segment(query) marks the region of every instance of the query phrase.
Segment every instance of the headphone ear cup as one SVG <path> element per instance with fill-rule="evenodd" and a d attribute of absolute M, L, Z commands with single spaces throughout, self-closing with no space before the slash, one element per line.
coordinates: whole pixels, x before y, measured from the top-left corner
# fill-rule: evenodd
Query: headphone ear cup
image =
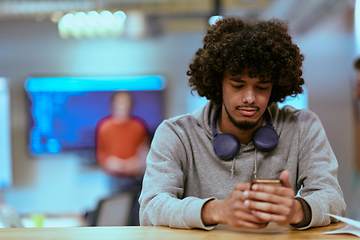
<path fill-rule="evenodd" d="M 213 143 L 215 153 L 220 159 L 227 160 L 233 159 L 238 153 L 240 149 L 240 145 L 238 141 L 234 135 L 227 133 L 223 133 L 225 134 L 217 134 L 214 138 L 214 145 Z"/>
<path fill-rule="evenodd" d="M 254 132 L 253 137 L 253 143 L 256 149 L 257 149 L 264 152 L 268 152 L 276 148 L 276 147 L 278 143 L 278 136 L 273 126 L 269 125 L 266 125 L 259 128 Z"/>

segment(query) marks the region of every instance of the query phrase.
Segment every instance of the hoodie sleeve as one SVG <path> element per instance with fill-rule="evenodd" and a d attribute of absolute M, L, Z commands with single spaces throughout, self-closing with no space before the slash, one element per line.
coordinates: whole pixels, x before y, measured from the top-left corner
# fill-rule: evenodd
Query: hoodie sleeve
<path fill-rule="evenodd" d="M 158 226 L 167 226 L 175 228 L 182 228 L 187 229 L 191 228 L 212 229 L 213 227 L 208 227 L 203 224 L 201 217 L 201 211 L 204 204 L 213 198 L 202 199 L 194 197 L 183 197 L 184 193 L 184 184 L 186 180 L 187 158 L 186 152 L 182 138 L 182 134 L 181 129 L 177 126 L 175 121 L 165 120 L 158 128 L 153 139 L 149 153 L 146 162 L 147 166 L 143 181 L 143 185 L 141 195 L 139 200 L 140 206 L 140 224 L 143 226 L 147 225 Z"/>
<path fill-rule="evenodd" d="M 298 167 L 298 184 L 302 183 L 303 187 L 300 191 L 300 196 L 309 204 L 312 215 L 311 221 L 309 225 L 300 229 L 305 229 L 311 227 L 324 226 L 337 221 L 326 214 L 332 214 L 342 216 L 346 216 L 346 205 L 344 199 L 343 194 L 337 179 L 338 163 L 336 158 L 329 143 L 324 129 L 318 117 L 312 111 L 304 111 L 308 114 L 301 115 L 300 119 L 301 123 L 300 134 L 300 139 Z"/>

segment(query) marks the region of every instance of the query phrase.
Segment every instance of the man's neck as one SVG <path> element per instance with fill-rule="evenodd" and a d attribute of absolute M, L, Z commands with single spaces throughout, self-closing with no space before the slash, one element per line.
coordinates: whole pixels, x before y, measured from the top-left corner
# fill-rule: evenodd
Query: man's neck
<path fill-rule="evenodd" d="M 121 124 L 129 120 L 130 118 L 128 116 L 124 117 L 126 116 L 122 117 L 118 116 L 113 116 L 112 118 L 115 123 Z"/>

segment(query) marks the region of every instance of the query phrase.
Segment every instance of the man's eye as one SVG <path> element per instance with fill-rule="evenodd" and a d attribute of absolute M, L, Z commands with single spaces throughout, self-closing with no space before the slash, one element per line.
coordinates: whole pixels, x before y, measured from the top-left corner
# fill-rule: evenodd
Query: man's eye
<path fill-rule="evenodd" d="M 262 87 L 258 86 L 257 88 L 261 90 L 265 90 L 269 87 Z"/>
<path fill-rule="evenodd" d="M 241 88 L 245 85 L 231 85 L 235 88 Z"/>

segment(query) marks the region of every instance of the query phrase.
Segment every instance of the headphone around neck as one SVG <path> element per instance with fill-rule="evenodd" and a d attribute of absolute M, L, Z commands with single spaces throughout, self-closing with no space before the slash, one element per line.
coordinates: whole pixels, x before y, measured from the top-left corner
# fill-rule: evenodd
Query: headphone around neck
<path fill-rule="evenodd" d="M 212 126 L 212 132 L 214 137 L 214 141 L 213 145 L 215 153 L 220 159 L 227 160 L 233 159 L 237 155 L 240 150 L 240 146 L 241 146 L 239 142 L 235 136 L 229 133 L 222 133 L 224 134 L 217 133 L 215 128 L 216 124 L 216 120 L 219 116 L 221 109 L 221 105 L 216 111 L 213 117 Z M 271 117 L 267 109 L 266 110 L 263 116 L 267 116 L 269 120 L 269 124 L 267 124 L 255 130 L 252 137 L 253 144 L 255 147 L 257 149 L 264 152 L 268 152 L 276 148 L 278 141 L 278 136 L 273 126 Z"/>

